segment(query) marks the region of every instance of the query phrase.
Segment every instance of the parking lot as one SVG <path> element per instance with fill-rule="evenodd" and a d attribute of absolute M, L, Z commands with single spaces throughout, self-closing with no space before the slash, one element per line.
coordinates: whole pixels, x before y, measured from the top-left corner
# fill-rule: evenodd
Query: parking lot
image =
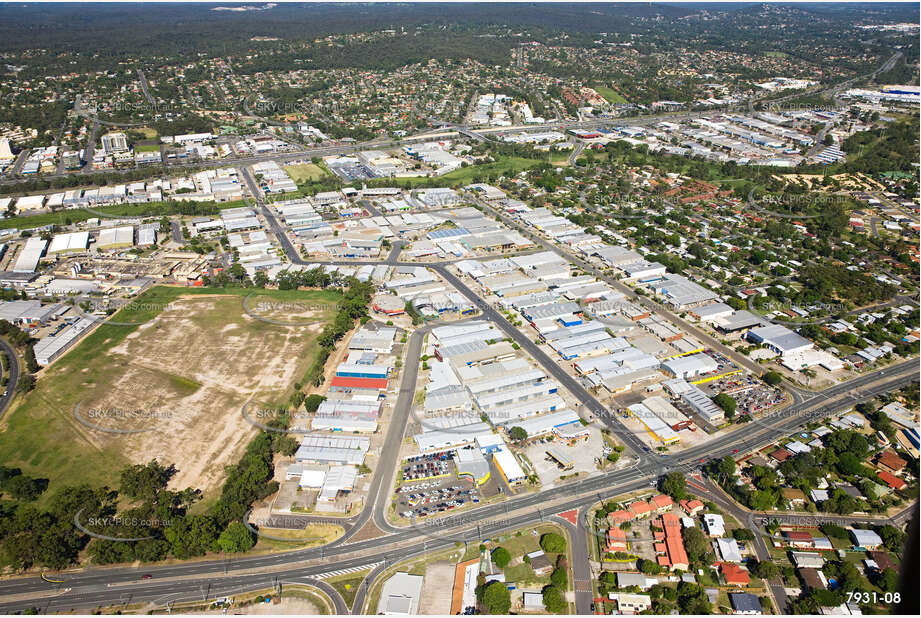
<path fill-rule="evenodd" d="M 452 477 L 427 481 L 405 484 L 396 490 L 395 500 L 397 513 L 404 519 L 423 518 L 440 513 L 447 512 L 466 505 L 479 503 L 481 498 L 478 488 L 470 481 Z"/>
<path fill-rule="evenodd" d="M 702 385 L 705 392 L 712 397 L 720 393 L 728 394 L 735 399 L 738 405 L 737 410 L 737 415 L 750 414 L 755 414 L 771 407 L 781 404 L 784 400 L 784 396 L 781 390 L 767 385 L 750 375 L 734 375 Z"/>
<path fill-rule="evenodd" d="M 353 165 L 330 165 L 330 170 L 347 182 L 358 180 L 374 178 L 374 176 L 365 166 L 358 164 Z"/>
<path fill-rule="evenodd" d="M 409 482 L 446 476 L 454 473 L 454 466 L 452 465 L 454 454 L 452 450 L 444 453 L 421 455 L 408 458 L 407 463 L 402 466 L 401 471 L 404 482 Z"/>

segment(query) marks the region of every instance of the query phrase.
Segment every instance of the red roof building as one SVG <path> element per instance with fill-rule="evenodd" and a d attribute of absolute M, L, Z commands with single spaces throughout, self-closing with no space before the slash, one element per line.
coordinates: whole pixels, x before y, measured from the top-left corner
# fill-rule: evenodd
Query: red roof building
<path fill-rule="evenodd" d="M 634 515 L 626 510 L 617 510 L 609 513 L 607 517 L 609 521 L 612 525 L 619 525 L 619 524 L 631 521 L 634 519 Z"/>
<path fill-rule="evenodd" d="M 903 490 L 907 485 L 905 481 L 898 477 L 884 470 L 880 470 L 878 473 L 878 478 L 885 483 L 892 489 L 898 491 Z"/>
<path fill-rule="evenodd" d="M 665 536 L 664 547 L 666 556 L 658 556 L 658 563 L 663 564 L 662 558 L 665 558 L 665 566 L 671 571 L 678 570 L 687 571 L 689 566 L 689 560 L 685 548 L 681 532 L 681 527 L 680 518 L 675 513 L 666 513 L 661 516 L 660 520 Z M 656 544 L 658 548 L 661 544 Z"/>
<path fill-rule="evenodd" d="M 655 509 L 657 513 L 661 514 L 671 509 L 674 503 L 670 497 L 664 494 L 660 494 L 653 497 L 649 500 L 649 504 Z"/>
<path fill-rule="evenodd" d="M 907 464 L 907 462 L 891 450 L 886 450 L 879 454 L 876 463 L 877 467 L 883 470 L 894 474 L 898 474 L 904 469 Z"/>
<path fill-rule="evenodd" d="M 785 448 L 780 448 L 769 455 L 778 462 L 782 462 L 789 458 L 793 454 Z"/>
<path fill-rule="evenodd" d="M 338 389 L 369 389 L 386 390 L 388 381 L 386 378 L 368 378 L 350 377 L 334 376 L 330 383 L 331 388 Z"/>
<path fill-rule="evenodd" d="M 653 512 L 654 510 L 653 506 L 645 502 L 641 501 L 638 501 L 633 503 L 628 506 L 628 510 L 637 518 L 641 518 L 646 516 Z"/>
<path fill-rule="evenodd" d="M 748 571 L 744 570 L 740 566 L 733 563 L 724 563 L 720 563 L 720 570 L 727 585 L 744 586 L 748 586 L 750 582 L 750 577 Z"/>
<path fill-rule="evenodd" d="M 681 507 L 689 516 L 695 516 L 698 512 L 704 508 L 704 504 L 699 500 L 693 499 L 691 500 L 681 500 L 679 503 Z"/>
<path fill-rule="evenodd" d="M 626 532 L 616 527 L 610 527 L 606 533 L 606 551 L 610 552 L 621 551 L 626 551 L 627 547 Z"/>
<path fill-rule="evenodd" d="M 814 540 L 812 536 L 809 532 L 799 531 L 784 531 L 782 533 L 788 544 L 797 547 L 806 547 L 810 548 L 814 547 Z"/>

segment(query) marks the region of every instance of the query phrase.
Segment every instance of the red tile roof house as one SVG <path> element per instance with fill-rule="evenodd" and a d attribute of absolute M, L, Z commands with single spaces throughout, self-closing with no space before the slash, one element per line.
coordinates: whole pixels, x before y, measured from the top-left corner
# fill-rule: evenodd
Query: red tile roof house
<path fill-rule="evenodd" d="M 638 501 L 628 505 L 628 510 L 637 518 L 642 518 L 648 516 L 655 510 L 652 505 L 642 501 Z"/>
<path fill-rule="evenodd" d="M 653 497 L 649 500 L 649 504 L 655 509 L 657 514 L 662 514 L 670 510 L 674 504 L 672 500 L 668 495 L 660 494 Z"/>
<path fill-rule="evenodd" d="M 733 563 L 720 563 L 720 570 L 727 585 L 732 585 L 741 587 L 750 585 L 750 577 L 748 571 L 744 570 L 740 566 Z"/>
<path fill-rule="evenodd" d="M 694 499 L 692 500 L 681 500 L 679 504 L 684 511 L 690 516 L 694 516 L 704 508 L 704 504 L 700 500 Z"/>
<path fill-rule="evenodd" d="M 783 535 L 788 545 L 800 548 L 810 548 L 814 547 L 814 541 L 812 536 L 809 532 L 797 531 L 783 531 Z"/>
<path fill-rule="evenodd" d="M 907 462 L 891 450 L 886 450 L 879 454 L 876 463 L 877 468 L 893 474 L 898 474 L 904 469 L 907 464 Z"/>
<path fill-rule="evenodd" d="M 782 462 L 789 458 L 793 454 L 785 448 L 780 448 L 769 455 L 778 462 Z"/>
<path fill-rule="evenodd" d="M 658 564 L 672 571 L 678 570 L 687 571 L 689 567 L 689 561 L 682 538 L 680 518 L 675 513 L 665 513 L 659 519 L 664 532 L 664 542 L 655 544 L 656 551 L 665 553 L 657 557 Z"/>
<path fill-rule="evenodd" d="M 900 478 L 884 470 L 880 470 L 878 473 L 878 478 L 889 486 L 892 490 L 900 491 L 907 487 L 907 483 Z"/>
<path fill-rule="evenodd" d="M 634 518 L 633 514 L 625 510 L 617 510 L 609 513 L 607 517 L 611 525 L 619 525 L 626 522 L 632 521 Z"/>
<path fill-rule="evenodd" d="M 606 551 L 610 552 L 623 551 L 627 550 L 626 532 L 616 527 L 610 527 L 606 533 Z"/>

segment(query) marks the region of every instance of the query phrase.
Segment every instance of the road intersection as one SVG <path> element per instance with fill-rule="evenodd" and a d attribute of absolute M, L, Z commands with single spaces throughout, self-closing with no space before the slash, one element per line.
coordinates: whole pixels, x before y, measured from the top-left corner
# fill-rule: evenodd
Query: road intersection
<path fill-rule="evenodd" d="M 270 555 L 145 567 L 154 577 L 143 581 L 138 567 L 87 568 L 59 574 L 64 583 L 52 584 L 36 576 L 0 581 L 0 611 L 18 611 L 36 606 L 48 612 L 132 603 L 164 604 L 165 597 L 177 602 L 222 596 L 269 587 L 280 579 L 298 581 L 337 569 L 347 569 L 378 563 L 389 564 L 426 553 L 472 543 L 552 518 L 554 514 L 593 504 L 604 497 L 650 487 L 658 477 L 672 470 L 695 471 L 706 460 L 738 452 L 749 452 L 794 431 L 797 427 L 918 379 L 915 361 L 903 362 L 816 393 L 805 393 L 769 426 L 753 425 L 725 433 L 700 446 L 691 448 L 669 457 L 638 452 L 637 463 L 629 468 L 598 474 L 543 492 L 525 494 L 432 522 L 402 529 L 387 522 L 386 511 L 398 450 L 411 408 L 422 343 L 431 325 L 415 330 L 407 343 L 406 363 L 390 429 L 365 508 L 353 522 L 345 536 L 326 546 Z M 483 316 L 509 328 L 504 331 L 529 351 L 533 343 L 496 311 L 479 301 Z M 276 220 L 260 200 L 260 208 L 294 264 L 313 264 L 300 258 Z M 480 299 L 441 264 L 427 264 L 469 297 Z M 384 535 L 354 542 L 351 537 L 371 519 Z M 559 365 L 538 351 L 534 358 L 555 376 Z M 611 426 L 620 422 L 595 404 L 587 403 Z M 617 434 L 632 447 L 637 439 L 622 428 Z M 400 245 L 395 246 L 387 261 L 397 262 Z"/>

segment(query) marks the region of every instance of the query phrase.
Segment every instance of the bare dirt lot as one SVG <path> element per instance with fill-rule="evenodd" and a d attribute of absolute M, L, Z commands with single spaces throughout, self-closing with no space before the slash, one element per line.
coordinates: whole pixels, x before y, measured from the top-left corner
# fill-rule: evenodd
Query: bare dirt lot
<path fill-rule="evenodd" d="M 172 295 L 149 320 L 134 326 L 101 325 L 71 351 L 42 372 L 35 390 L 8 417 L 0 450 L 0 458 L 37 470 L 52 481 L 117 485 L 117 473 L 124 465 L 157 459 L 162 463 L 173 463 L 179 469 L 171 484 L 175 488 L 196 487 L 212 497 L 224 481 L 224 467 L 236 461 L 258 429 L 242 416 L 245 403 L 251 419 L 266 421 L 259 413 L 284 403 L 292 392 L 293 384 L 305 373 L 316 352 L 316 336 L 325 321 L 335 314 L 335 302 L 305 311 L 305 306 L 292 303 L 290 312 L 282 302 L 271 308 L 273 318 L 295 320 L 312 312 L 314 321 L 284 326 L 245 309 L 241 293 L 183 293 L 172 288 L 156 288 Z M 307 299 L 311 294 L 335 300 L 335 294 L 300 292 Z"/>

